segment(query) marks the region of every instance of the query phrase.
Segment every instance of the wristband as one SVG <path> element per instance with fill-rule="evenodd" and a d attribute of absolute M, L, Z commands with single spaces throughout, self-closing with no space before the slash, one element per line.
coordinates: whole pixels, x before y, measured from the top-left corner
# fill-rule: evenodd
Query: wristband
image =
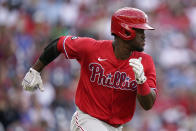
<path fill-rule="evenodd" d="M 142 83 L 144 84 L 138 84 L 137 91 L 138 94 L 142 96 L 148 95 L 151 91 L 151 90 L 147 82 Z"/>

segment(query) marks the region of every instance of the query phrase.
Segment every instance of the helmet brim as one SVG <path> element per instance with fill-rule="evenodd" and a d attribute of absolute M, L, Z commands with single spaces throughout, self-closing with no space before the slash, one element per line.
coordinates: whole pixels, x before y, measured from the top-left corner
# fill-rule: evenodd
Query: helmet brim
<path fill-rule="evenodd" d="M 155 30 L 155 29 L 146 23 L 144 24 L 138 24 L 131 27 L 134 28 L 147 30 Z"/>

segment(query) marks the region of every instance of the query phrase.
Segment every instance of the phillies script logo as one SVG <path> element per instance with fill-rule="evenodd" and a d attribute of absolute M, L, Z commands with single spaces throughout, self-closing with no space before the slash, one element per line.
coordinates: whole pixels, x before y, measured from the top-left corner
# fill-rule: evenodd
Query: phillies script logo
<path fill-rule="evenodd" d="M 96 63 L 92 63 L 89 65 L 89 69 L 92 73 L 91 74 L 90 81 L 94 83 L 95 82 L 97 82 L 98 85 L 102 85 L 107 87 L 112 88 L 124 90 L 130 90 L 135 91 L 137 88 L 137 84 L 135 80 L 131 80 L 129 76 L 126 76 L 128 75 L 124 72 L 122 72 L 116 71 L 113 75 L 110 73 L 105 75 L 104 73 L 104 69 L 100 64 Z"/>

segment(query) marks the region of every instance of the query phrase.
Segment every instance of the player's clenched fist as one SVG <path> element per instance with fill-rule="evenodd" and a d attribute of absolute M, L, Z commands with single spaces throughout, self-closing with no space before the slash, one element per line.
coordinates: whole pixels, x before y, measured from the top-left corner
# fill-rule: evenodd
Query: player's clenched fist
<path fill-rule="evenodd" d="M 38 88 L 42 91 L 44 91 L 44 89 L 41 77 L 39 72 L 38 72 L 32 68 L 30 68 L 30 69 L 25 76 L 22 82 L 22 86 L 25 90 L 30 91 L 34 91 Z"/>
<path fill-rule="evenodd" d="M 134 71 L 137 84 L 143 84 L 146 80 L 146 76 L 144 74 L 144 70 L 143 66 L 141 62 L 142 61 L 142 57 L 137 58 L 139 59 L 130 59 L 129 61 L 129 65 L 133 67 L 133 71 Z"/>

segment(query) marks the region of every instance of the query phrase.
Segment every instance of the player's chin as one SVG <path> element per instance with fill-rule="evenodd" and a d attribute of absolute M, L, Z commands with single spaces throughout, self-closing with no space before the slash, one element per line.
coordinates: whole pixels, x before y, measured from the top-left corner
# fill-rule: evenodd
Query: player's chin
<path fill-rule="evenodd" d="M 139 47 L 135 49 L 135 51 L 142 52 L 144 51 L 144 47 Z"/>

